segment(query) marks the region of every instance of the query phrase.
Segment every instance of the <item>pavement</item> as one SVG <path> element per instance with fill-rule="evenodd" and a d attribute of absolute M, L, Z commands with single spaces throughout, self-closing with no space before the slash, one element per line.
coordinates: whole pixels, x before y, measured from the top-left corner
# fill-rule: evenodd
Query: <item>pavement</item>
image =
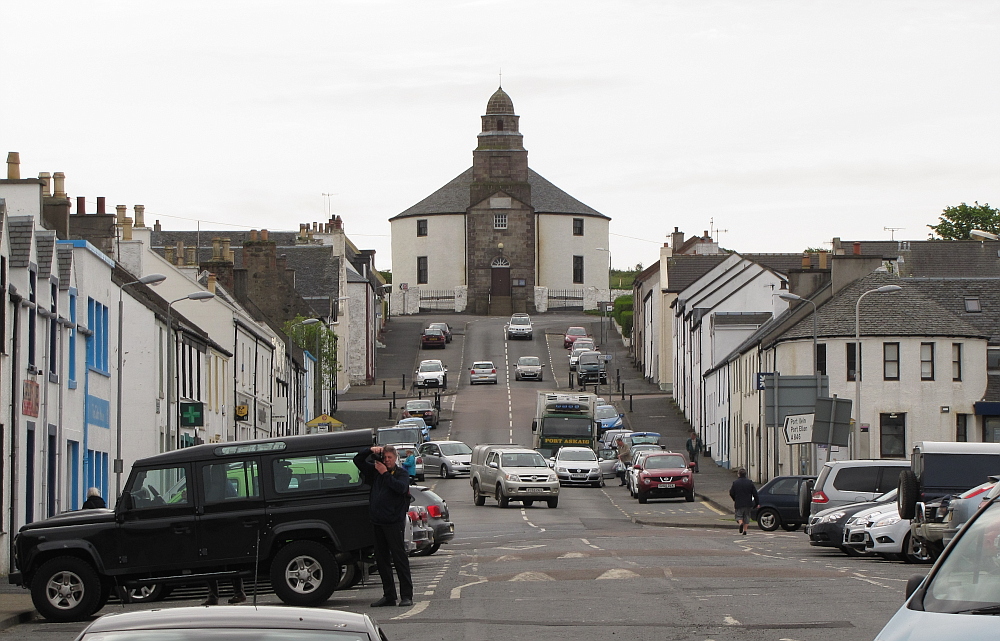
<path fill-rule="evenodd" d="M 0 631 L 31 620 L 38 616 L 33 606 L 29 591 L 6 583 L 6 577 L 0 577 L 4 582 L 0 589 Z"/>

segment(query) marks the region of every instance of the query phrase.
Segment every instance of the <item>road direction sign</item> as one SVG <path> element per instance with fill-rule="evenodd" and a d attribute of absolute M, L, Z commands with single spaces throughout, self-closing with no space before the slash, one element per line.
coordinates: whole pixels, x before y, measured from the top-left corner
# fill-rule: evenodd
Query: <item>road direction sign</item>
<path fill-rule="evenodd" d="M 403 292 L 408 291 L 408 283 L 400 283 L 399 286 L 400 290 L 405 291 Z"/>
<path fill-rule="evenodd" d="M 814 414 L 786 415 L 783 430 L 784 439 L 786 445 L 791 445 L 808 443 L 812 442 Z"/>

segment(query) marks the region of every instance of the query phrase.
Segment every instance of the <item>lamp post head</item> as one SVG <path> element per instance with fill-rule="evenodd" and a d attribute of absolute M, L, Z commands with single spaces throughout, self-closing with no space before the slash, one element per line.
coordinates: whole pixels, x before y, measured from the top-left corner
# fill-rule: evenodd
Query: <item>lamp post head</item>
<path fill-rule="evenodd" d="M 166 275 L 160 274 L 155 274 L 149 274 L 143 277 L 139 278 L 137 282 L 148 285 L 157 285 L 167 279 Z"/>
<path fill-rule="evenodd" d="M 778 295 L 778 297 L 784 300 L 789 301 L 802 301 L 806 299 L 798 295 L 791 293 L 783 293 Z"/>
<path fill-rule="evenodd" d="M 1000 235 L 985 231 L 976 229 L 972 229 L 969 233 L 971 239 L 984 241 L 987 240 L 995 241 L 1000 240 Z"/>
<path fill-rule="evenodd" d="M 315 318 L 308 318 L 296 324 L 301 325 L 311 325 L 322 322 L 319 319 Z"/>
<path fill-rule="evenodd" d="M 880 293 L 892 293 L 900 291 L 904 288 L 898 285 L 884 285 L 874 290 L 875 292 Z"/>
<path fill-rule="evenodd" d="M 199 301 L 203 301 L 215 298 L 216 295 L 212 292 L 208 291 L 198 291 L 190 294 L 185 297 L 187 299 Z"/>

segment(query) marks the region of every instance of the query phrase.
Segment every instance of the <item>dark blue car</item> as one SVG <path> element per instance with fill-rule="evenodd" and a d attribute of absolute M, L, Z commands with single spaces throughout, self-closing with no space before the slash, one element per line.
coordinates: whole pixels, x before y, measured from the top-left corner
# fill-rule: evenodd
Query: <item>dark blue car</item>
<path fill-rule="evenodd" d="M 806 520 L 800 515 L 798 498 L 801 485 L 804 481 L 815 480 L 816 476 L 780 476 L 772 479 L 758 490 L 760 505 L 751 512 L 751 517 L 757 521 L 760 528 L 765 531 L 773 531 L 781 527 L 787 531 L 797 530 Z"/>

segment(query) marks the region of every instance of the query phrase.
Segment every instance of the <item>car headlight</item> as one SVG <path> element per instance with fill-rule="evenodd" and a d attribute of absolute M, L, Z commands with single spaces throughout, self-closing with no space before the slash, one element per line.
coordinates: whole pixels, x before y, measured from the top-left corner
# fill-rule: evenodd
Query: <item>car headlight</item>
<path fill-rule="evenodd" d="M 449 462 L 454 465 L 460 465 L 461 463 L 460 461 L 453 459 L 449 459 Z"/>
<path fill-rule="evenodd" d="M 568 469 L 560 466 L 555 468 L 557 472 L 567 473 L 568 471 Z"/>
<path fill-rule="evenodd" d="M 821 522 L 829 523 L 830 522 L 834 522 L 842 518 L 846 513 L 842 511 L 838 511 L 825 516 L 821 520 Z"/>
<path fill-rule="evenodd" d="M 898 514 L 890 516 L 884 518 L 875 523 L 874 527 L 883 527 L 893 525 L 897 523 L 901 520 Z"/>
<path fill-rule="evenodd" d="M 549 477 L 549 482 L 553 482 L 558 481 L 558 477 L 554 474 L 550 474 Z"/>
<path fill-rule="evenodd" d="M 504 474 L 504 478 L 508 481 L 515 482 L 519 482 L 519 478 L 517 475 L 509 473 L 505 473 L 507 474 Z"/>

